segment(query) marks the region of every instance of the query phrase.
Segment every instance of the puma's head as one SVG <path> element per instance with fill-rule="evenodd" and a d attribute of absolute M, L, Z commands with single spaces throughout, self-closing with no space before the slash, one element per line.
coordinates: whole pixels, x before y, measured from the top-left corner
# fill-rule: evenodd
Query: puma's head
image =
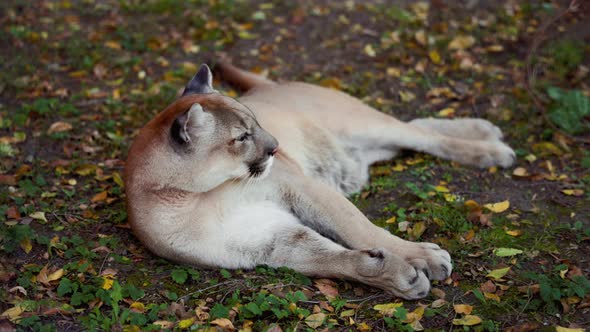
<path fill-rule="evenodd" d="M 249 109 L 232 98 L 222 95 L 212 88 L 212 76 L 209 68 L 203 64 L 199 71 L 187 85 L 182 96 L 146 125 L 137 136 L 130 150 L 126 166 L 126 180 L 130 186 L 142 183 L 141 188 L 171 188 L 196 193 L 209 191 L 227 181 L 264 176 L 269 172 L 278 144 L 276 139 L 259 126 L 255 116 Z"/>

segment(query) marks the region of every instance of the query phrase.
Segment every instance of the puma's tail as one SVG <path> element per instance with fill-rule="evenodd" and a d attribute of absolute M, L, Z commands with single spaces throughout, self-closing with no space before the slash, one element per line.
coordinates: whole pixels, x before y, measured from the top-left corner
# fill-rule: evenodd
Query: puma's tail
<path fill-rule="evenodd" d="M 258 86 L 265 85 L 271 85 L 276 84 L 275 82 L 255 73 L 242 70 L 234 66 L 228 61 L 224 59 L 218 59 L 212 66 L 214 72 L 218 74 L 222 81 L 226 82 L 238 89 L 244 92 L 246 92 Z"/>

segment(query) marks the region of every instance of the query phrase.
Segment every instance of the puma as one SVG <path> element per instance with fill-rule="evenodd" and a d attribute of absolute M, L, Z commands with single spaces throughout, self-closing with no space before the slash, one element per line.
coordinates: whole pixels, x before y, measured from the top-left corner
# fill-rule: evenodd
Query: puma
<path fill-rule="evenodd" d="M 345 93 L 304 83 L 276 83 L 255 74 L 240 70 L 227 62 L 221 62 L 215 67 L 225 80 L 247 92 L 237 100 L 221 94 L 212 87 L 212 72 L 204 64 L 185 88 L 182 95 L 140 130 L 128 154 L 125 176 L 129 221 L 136 235 L 145 246 L 159 256 L 182 263 L 230 269 L 248 269 L 263 264 L 273 267 L 285 266 L 306 275 L 349 279 L 380 288 L 405 299 L 417 299 L 428 295 L 431 280 L 443 280 L 450 276 L 452 267 L 450 254 L 434 243 L 416 243 L 404 240 L 371 223 L 345 196 L 358 191 L 368 182 L 370 164 L 394 157 L 400 149 L 416 150 L 461 163 L 481 167 L 512 165 L 516 155 L 502 140 L 502 131 L 484 119 L 418 119 L 406 123 L 379 112 Z"/>

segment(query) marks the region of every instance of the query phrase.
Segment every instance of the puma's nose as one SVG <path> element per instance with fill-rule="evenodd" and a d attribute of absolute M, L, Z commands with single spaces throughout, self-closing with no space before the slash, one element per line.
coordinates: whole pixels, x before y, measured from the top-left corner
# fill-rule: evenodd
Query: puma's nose
<path fill-rule="evenodd" d="M 270 156 L 274 156 L 278 151 L 278 146 L 275 147 L 271 149 L 269 149 L 267 154 Z"/>

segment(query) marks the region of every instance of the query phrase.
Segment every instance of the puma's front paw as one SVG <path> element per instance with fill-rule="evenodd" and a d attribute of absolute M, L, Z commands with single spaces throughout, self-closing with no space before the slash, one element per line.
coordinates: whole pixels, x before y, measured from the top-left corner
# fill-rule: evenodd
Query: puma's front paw
<path fill-rule="evenodd" d="M 360 262 L 357 266 L 357 271 L 359 275 L 359 280 L 367 284 L 381 288 L 396 296 L 410 300 L 423 298 L 429 293 L 430 287 L 430 282 L 424 270 L 417 268 L 405 261 L 401 258 L 383 249 L 373 249 L 360 252 L 361 256 Z"/>
<path fill-rule="evenodd" d="M 442 249 L 437 245 L 433 243 L 420 243 L 408 242 L 405 246 L 396 252 L 406 260 L 406 261 L 417 269 L 423 271 L 430 280 L 443 280 L 449 277 L 452 271 L 451 256 L 447 251 Z"/>

